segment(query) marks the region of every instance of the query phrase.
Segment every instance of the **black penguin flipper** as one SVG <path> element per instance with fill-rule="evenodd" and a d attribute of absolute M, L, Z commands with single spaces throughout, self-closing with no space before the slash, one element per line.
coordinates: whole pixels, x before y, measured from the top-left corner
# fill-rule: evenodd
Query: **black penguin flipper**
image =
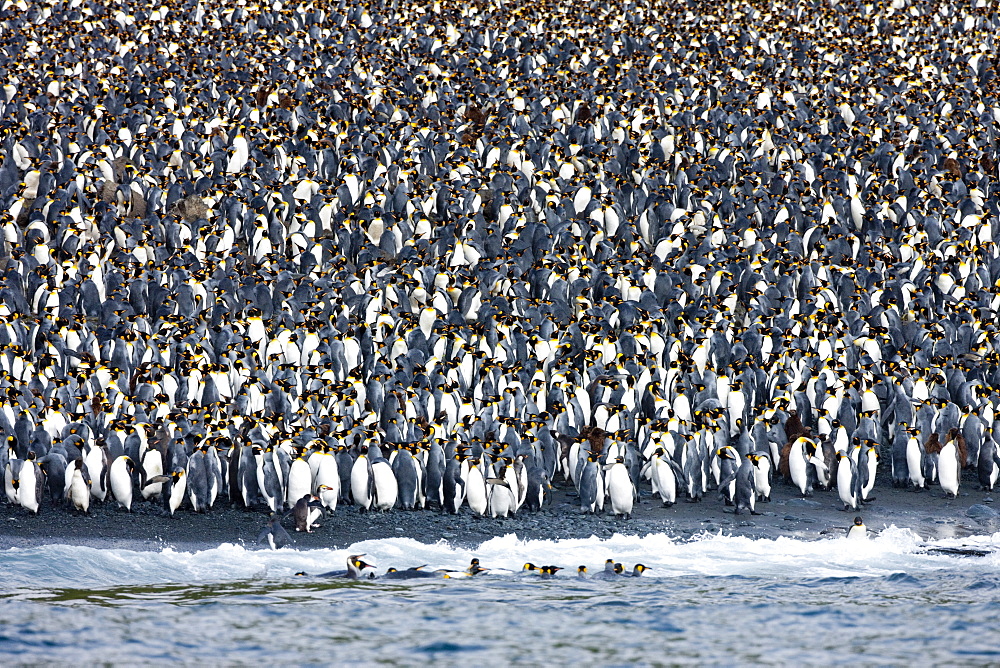
<path fill-rule="evenodd" d="M 267 536 L 271 533 L 273 525 L 269 524 L 263 528 L 259 534 L 256 540 L 257 543 L 262 544 L 266 543 Z"/>

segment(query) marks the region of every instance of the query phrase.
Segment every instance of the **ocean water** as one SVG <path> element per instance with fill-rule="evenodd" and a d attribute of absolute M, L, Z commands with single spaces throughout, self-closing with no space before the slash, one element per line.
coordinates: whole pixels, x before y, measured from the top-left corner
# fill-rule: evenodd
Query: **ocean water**
<path fill-rule="evenodd" d="M 0 551 L 0 654 L 3 665 L 44 662 L 236 664 L 309 663 L 360 665 L 379 663 L 465 665 L 549 664 L 616 665 L 671 664 L 1000 664 L 1000 551 L 1000 534 L 926 543 L 909 530 L 890 528 L 870 539 L 772 540 L 710 535 L 682 541 L 665 535 L 553 541 L 522 541 L 513 535 L 492 539 L 472 550 L 400 538 L 359 543 L 346 550 L 248 550 L 233 544 L 198 552 L 147 552 L 57 545 Z M 383 572 L 387 566 L 464 569 L 475 555 L 490 571 L 474 578 L 401 581 L 354 581 L 303 576 L 340 568 L 351 553 L 362 553 Z M 638 561 L 652 568 L 645 576 L 607 581 L 578 579 L 574 572 L 580 563 L 599 571 L 610 556 L 630 567 Z M 526 561 L 567 568 L 554 579 L 523 576 L 517 572 Z M 972 547 L 991 554 L 971 557 L 939 554 L 937 548 Z"/>

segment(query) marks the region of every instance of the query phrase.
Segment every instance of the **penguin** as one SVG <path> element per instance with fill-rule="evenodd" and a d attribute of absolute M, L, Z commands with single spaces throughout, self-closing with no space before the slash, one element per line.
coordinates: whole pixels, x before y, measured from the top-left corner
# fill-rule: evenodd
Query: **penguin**
<path fill-rule="evenodd" d="M 174 516 L 176 511 L 182 504 L 186 495 L 187 489 L 187 475 L 184 468 L 177 467 L 170 474 L 166 492 L 165 505 L 171 516 Z M 166 476 L 160 476 L 161 478 Z"/>
<path fill-rule="evenodd" d="M 861 517 L 857 515 L 854 519 L 853 525 L 846 530 L 847 537 L 853 539 L 862 539 L 867 538 L 867 529 Z"/>
<path fill-rule="evenodd" d="M 604 570 L 593 575 L 591 579 L 600 579 L 604 580 L 611 579 L 616 579 L 624 573 L 624 568 L 622 564 L 615 562 L 612 558 L 606 561 Z"/>
<path fill-rule="evenodd" d="M 424 579 L 441 577 L 440 573 L 429 572 L 422 570 L 426 565 L 411 567 L 404 570 L 398 570 L 393 567 L 388 568 L 385 574 L 383 574 L 382 579 L 395 580 Z"/>
<path fill-rule="evenodd" d="M 720 494 L 723 498 L 725 505 L 729 506 L 734 505 L 736 485 L 736 472 L 742 464 L 742 459 L 735 447 L 727 446 L 717 450 L 715 462 L 718 467 L 718 481 Z M 721 481 L 724 479 L 728 481 L 725 485 Z"/>
<path fill-rule="evenodd" d="M 18 504 L 19 485 L 20 471 L 23 465 L 23 460 L 14 457 L 9 459 L 4 469 L 5 493 L 9 503 L 16 505 Z"/>
<path fill-rule="evenodd" d="M 580 579 L 589 579 L 588 570 L 587 565 L 580 565 L 577 569 L 577 577 Z"/>
<path fill-rule="evenodd" d="M 957 498 L 961 477 L 962 465 L 959 458 L 959 450 L 955 440 L 950 440 L 940 450 L 937 467 L 939 483 L 949 498 Z"/>
<path fill-rule="evenodd" d="M 915 430 L 908 430 L 910 433 L 906 446 L 906 459 L 909 484 L 918 489 L 923 489 L 926 485 L 923 473 L 924 468 L 923 464 L 925 454 L 924 449 L 915 435 Z"/>
<path fill-rule="evenodd" d="M 730 472 L 726 478 L 720 482 L 720 488 L 734 485 L 732 493 L 733 497 L 734 513 L 738 515 L 744 510 L 749 510 L 752 516 L 758 514 L 755 509 L 757 497 L 755 485 L 755 466 L 748 458 L 744 458 L 737 469 Z M 726 453 L 727 456 L 732 457 L 732 453 Z"/>
<path fill-rule="evenodd" d="M 284 507 L 284 493 L 282 487 L 282 478 L 280 466 L 280 461 L 273 450 L 266 451 L 259 447 L 253 447 L 258 491 L 271 511 L 278 513 L 282 512 Z"/>
<path fill-rule="evenodd" d="M 544 504 L 547 489 L 551 489 L 548 476 L 545 472 L 542 467 L 532 462 L 530 465 L 525 467 L 526 473 L 526 479 L 523 487 L 524 491 L 524 503 L 529 511 L 533 512 L 537 512 L 541 510 Z"/>
<path fill-rule="evenodd" d="M 304 496 L 308 496 L 312 493 L 313 487 L 313 474 L 308 462 L 301 456 L 297 456 L 291 461 L 285 491 L 285 504 L 289 507 L 294 507 Z"/>
<path fill-rule="evenodd" d="M 880 458 L 874 445 L 869 445 L 865 452 L 863 464 L 866 468 L 867 475 L 862 476 L 861 501 L 867 503 L 875 500 L 875 497 L 869 496 L 875 485 L 877 463 Z"/>
<path fill-rule="evenodd" d="M 82 458 L 77 458 L 66 468 L 65 478 L 64 496 L 74 509 L 79 510 L 86 514 L 89 510 L 91 495 L 91 487 L 92 481 L 88 470 Z"/>
<path fill-rule="evenodd" d="M 635 565 L 633 569 L 629 575 L 632 577 L 639 577 L 645 572 L 652 569 L 640 563 Z"/>
<path fill-rule="evenodd" d="M 120 508 L 124 508 L 126 512 L 131 512 L 134 483 L 133 475 L 136 470 L 136 466 L 131 458 L 126 455 L 121 455 L 114 460 L 109 468 L 109 480 L 111 491 Z"/>
<path fill-rule="evenodd" d="M 683 479 L 683 472 L 677 463 L 666 455 L 664 448 L 660 447 L 653 452 L 651 457 L 642 470 L 641 475 L 645 476 L 648 474 L 654 494 L 658 494 L 665 508 L 674 505 L 677 498 L 678 478 Z"/>
<path fill-rule="evenodd" d="M 272 513 L 267 523 L 258 536 L 257 542 L 262 544 L 265 543 L 273 550 L 275 550 L 289 545 L 293 542 L 290 536 L 281 524 L 281 517 L 276 514 Z"/>
<path fill-rule="evenodd" d="M 399 491 L 398 484 L 389 462 L 383 458 L 379 457 L 371 460 L 371 471 L 373 483 L 373 504 L 376 509 L 384 512 L 391 509 L 396 505 Z"/>
<path fill-rule="evenodd" d="M 391 467 L 398 489 L 398 499 L 399 507 L 405 510 L 413 510 L 423 506 L 420 490 L 422 486 L 421 473 L 417 461 L 408 448 L 404 447 L 398 450 L 392 462 Z"/>
<path fill-rule="evenodd" d="M 44 477 L 41 470 L 35 460 L 35 451 L 29 451 L 21 466 L 18 479 L 14 481 L 17 492 L 17 502 L 24 508 L 33 514 L 38 514 L 40 502 L 44 486 Z"/>
<path fill-rule="evenodd" d="M 788 456 L 788 468 L 790 477 L 793 483 L 804 497 L 812 496 L 813 481 L 809 467 L 815 458 L 816 444 L 806 437 L 799 437 L 792 443 Z"/>
<path fill-rule="evenodd" d="M 501 517 L 507 518 L 516 511 L 516 500 L 515 495 L 508 481 L 500 478 L 490 478 L 485 481 L 492 487 L 489 497 L 489 513 L 492 518 Z"/>
<path fill-rule="evenodd" d="M 482 472 L 478 461 L 470 461 L 470 465 L 468 477 L 466 481 L 466 501 L 474 514 L 481 517 L 486 515 L 489 509 L 489 490 L 493 487 L 488 485 Z"/>
<path fill-rule="evenodd" d="M 317 577 L 331 578 L 332 577 L 354 579 L 373 579 L 375 566 L 362 560 L 363 554 L 349 555 L 346 560 L 347 570 L 332 571 L 321 574 Z"/>
<path fill-rule="evenodd" d="M 993 491 L 995 485 L 1000 474 L 1000 444 L 997 443 L 987 434 L 980 446 L 977 463 L 977 476 L 983 491 Z"/>
<path fill-rule="evenodd" d="M 837 486 L 838 494 L 844 506 L 842 510 L 857 510 L 861 502 L 861 484 L 857 467 L 853 459 L 842 452 L 838 451 L 836 456 L 838 464 L 837 473 Z"/>
<path fill-rule="evenodd" d="M 185 471 L 185 486 L 192 509 L 197 513 L 202 513 L 209 509 L 209 470 L 204 451 L 200 449 L 196 449 L 193 454 L 189 457 Z"/>
<path fill-rule="evenodd" d="M 295 531 L 300 532 L 311 533 L 314 526 L 319 526 L 316 522 L 322 514 L 322 504 L 318 496 L 310 494 L 305 494 L 294 504 L 291 512 L 293 516 L 295 524 Z"/>
<path fill-rule="evenodd" d="M 451 514 L 457 514 L 463 502 L 466 491 L 466 483 L 461 474 L 461 466 L 457 455 L 448 460 L 442 479 L 442 511 Z"/>
<path fill-rule="evenodd" d="M 315 492 L 328 512 L 335 512 L 341 497 L 339 467 L 336 457 L 328 451 L 312 453 L 309 458 L 310 466 L 315 461 L 316 467 L 312 477 L 312 482 L 315 487 Z"/>
<path fill-rule="evenodd" d="M 746 456 L 754 468 L 754 484 L 757 494 L 758 501 L 770 502 L 771 498 L 771 474 L 772 470 L 769 456 L 758 453 L 751 453 Z"/>
<path fill-rule="evenodd" d="M 97 445 L 93 445 L 89 450 L 85 456 L 84 460 L 91 477 L 91 494 L 95 500 L 103 502 L 107 498 L 108 488 L 108 472 L 109 464 L 107 451 L 105 447 Z"/>
<path fill-rule="evenodd" d="M 579 483 L 579 493 L 582 513 L 596 513 L 603 508 L 603 504 L 605 491 L 602 471 L 598 465 L 598 457 L 592 453 L 587 456 L 586 464 L 580 476 Z"/>
<path fill-rule="evenodd" d="M 140 458 L 140 466 L 143 472 L 142 477 L 149 483 L 144 485 L 140 491 L 141 494 L 145 500 L 160 498 L 163 484 L 161 482 L 148 482 L 164 474 L 164 463 L 161 451 L 155 448 L 147 448 L 142 454 Z"/>
<path fill-rule="evenodd" d="M 368 511 L 372 506 L 375 497 L 374 478 L 370 461 L 366 454 L 360 454 L 351 468 L 351 491 L 354 502 L 358 507 L 360 512 Z"/>
<path fill-rule="evenodd" d="M 612 510 L 616 517 L 623 517 L 630 520 L 635 496 L 635 489 L 627 468 L 624 463 L 624 457 L 618 456 L 614 462 L 605 467 L 606 477 L 607 493 L 611 501 Z"/>

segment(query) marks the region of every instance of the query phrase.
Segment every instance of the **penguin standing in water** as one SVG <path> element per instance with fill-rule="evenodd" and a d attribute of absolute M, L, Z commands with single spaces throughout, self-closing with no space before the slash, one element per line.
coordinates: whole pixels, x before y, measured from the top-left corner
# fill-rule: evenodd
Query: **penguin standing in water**
<path fill-rule="evenodd" d="M 305 494 L 295 503 L 291 512 L 295 522 L 295 531 L 300 532 L 311 533 L 314 526 L 319 527 L 316 523 L 322 514 L 322 504 L 318 496 L 309 494 Z"/>
<path fill-rule="evenodd" d="M 85 463 L 82 458 L 77 458 L 68 465 L 65 474 L 64 496 L 74 508 L 85 513 L 89 512 L 90 499 L 91 479 Z"/>
<path fill-rule="evenodd" d="M 257 543 L 262 543 L 266 542 L 272 550 L 277 549 L 291 544 L 292 540 L 290 536 L 281 524 L 281 517 L 276 514 L 272 513 L 268 522 L 257 538 Z"/>
<path fill-rule="evenodd" d="M 836 456 L 838 464 L 837 473 L 837 488 L 839 497 L 844 504 L 843 510 L 857 510 L 861 502 L 861 483 L 858 473 L 858 468 L 853 459 L 843 452 L 838 451 Z"/>
<path fill-rule="evenodd" d="M 847 537 L 854 539 L 862 539 L 867 538 L 867 529 L 861 517 L 855 517 L 853 525 L 847 529 Z"/>
<path fill-rule="evenodd" d="M 109 468 L 109 482 L 112 494 L 120 507 L 124 508 L 127 512 L 131 512 L 131 505 L 133 498 L 134 481 L 133 477 L 136 467 L 132 459 L 126 455 L 121 455 L 114 460 Z"/>
<path fill-rule="evenodd" d="M 627 468 L 624 463 L 624 457 L 620 456 L 613 463 L 606 466 L 606 477 L 607 493 L 611 501 L 612 510 L 616 517 L 623 517 L 630 520 L 635 496 L 635 489 Z"/>

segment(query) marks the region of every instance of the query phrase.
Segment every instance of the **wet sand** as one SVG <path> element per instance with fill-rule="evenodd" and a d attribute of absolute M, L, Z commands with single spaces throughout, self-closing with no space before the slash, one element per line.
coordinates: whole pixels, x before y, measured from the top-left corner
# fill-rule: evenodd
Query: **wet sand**
<path fill-rule="evenodd" d="M 785 536 L 808 540 L 836 534 L 850 525 L 855 515 L 861 515 L 871 531 L 892 525 L 909 528 L 925 539 L 987 534 L 1000 530 L 1000 522 L 993 512 L 993 494 L 981 491 L 973 473 L 967 471 L 957 499 L 947 499 L 939 487 L 921 491 L 896 489 L 881 481 L 873 491 L 875 500 L 856 513 L 843 511 L 835 490 L 817 490 L 811 498 L 801 499 L 794 487 L 780 482 L 773 488 L 771 503 L 758 503 L 759 515 L 735 514 L 720 499 L 717 492 L 709 492 L 700 503 L 681 502 L 666 508 L 645 489 L 630 520 L 617 519 L 609 513 L 597 516 L 580 514 L 572 484 L 559 482 L 540 513 L 523 512 L 510 519 L 478 518 L 466 507 L 455 517 L 428 510 L 360 514 L 354 506 L 339 506 L 312 534 L 296 533 L 290 516 L 282 522 L 293 538 L 295 548 L 342 548 L 364 540 L 407 536 L 429 544 L 443 539 L 457 546 L 473 547 L 492 537 L 513 533 L 524 539 L 603 538 L 614 534 L 641 535 L 660 532 L 684 538 L 707 532 L 766 538 Z M 183 507 L 172 518 L 157 504 L 139 501 L 128 514 L 112 502 L 92 505 L 88 516 L 46 503 L 37 517 L 5 502 L 0 506 L 0 549 L 51 544 L 70 544 L 103 548 L 200 550 L 226 543 L 257 547 L 256 538 L 268 519 L 266 512 L 231 508 L 225 500 L 208 513 L 197 514 Z"/>

